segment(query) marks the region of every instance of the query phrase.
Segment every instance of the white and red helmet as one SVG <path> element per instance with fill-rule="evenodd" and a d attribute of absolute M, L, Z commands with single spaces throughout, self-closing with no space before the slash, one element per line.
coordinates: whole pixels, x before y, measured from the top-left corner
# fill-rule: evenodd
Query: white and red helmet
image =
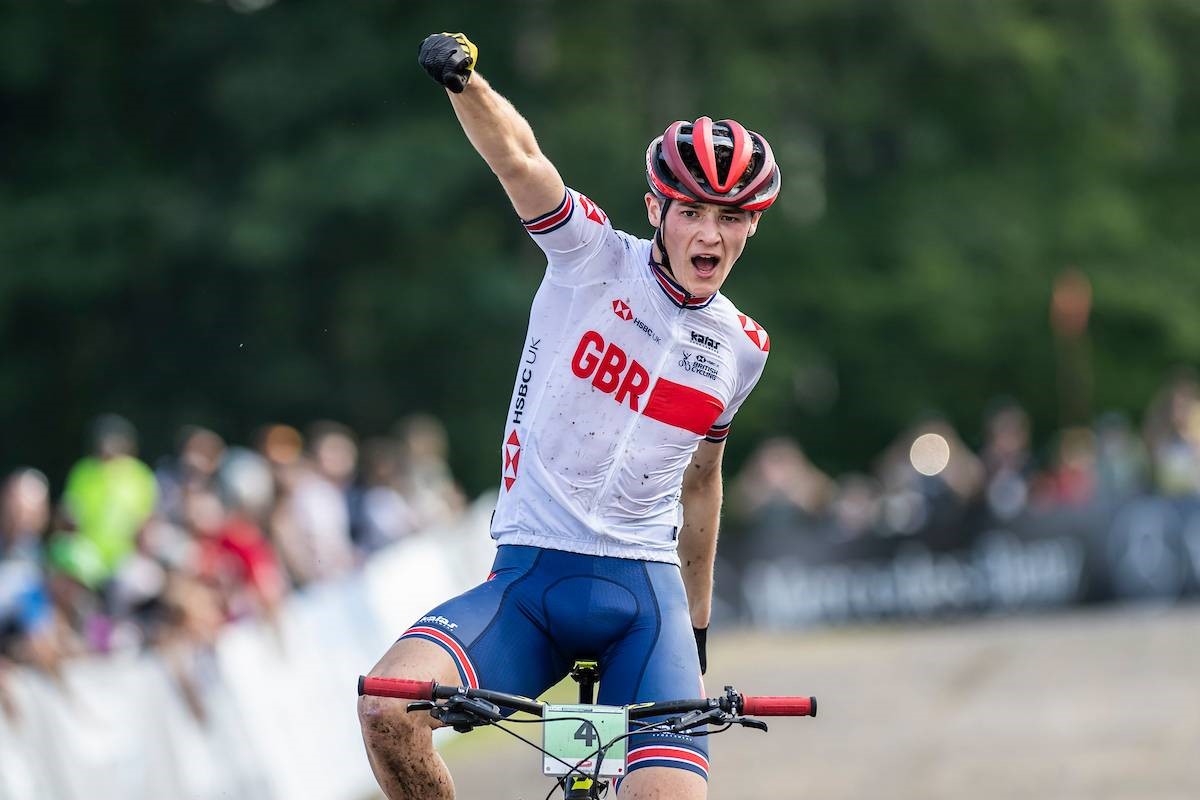
<path fill-rule="evenodd" d="M 647 180 L 652 191 L 663 198 L 735 207 L 747 211 L 763 211 L 776 200 L 781 186 L 781 175 L 769 145 L 764 138 L 731 119 L 716 122 L 703 115 L 693 123 L 678 121 L 671 124 L 662 135 L 651 142 L 646 153 Z"/>

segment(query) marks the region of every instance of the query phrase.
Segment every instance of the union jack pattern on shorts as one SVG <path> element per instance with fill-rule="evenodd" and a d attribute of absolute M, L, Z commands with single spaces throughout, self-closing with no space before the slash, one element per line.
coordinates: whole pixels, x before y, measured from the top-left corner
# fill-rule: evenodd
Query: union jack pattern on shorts
<path fill-rule="evenodd" d="M 643 767 L 657 766 L 686 769 L 695 773 L 707 780 L 709 764 L 707 757 L 695 750 L 680 746 L 663 744 L 649 744 L 635 748 L 627 755 L 627 774 Z"/>
<path fill-rule="evenodd" d="M 399 639 L 412 638 L 419 638 L 437 644 L 447 651 L 455 662 L 464 685 L 473 688 L 479 688 L 479 683 L 477 673 L 465 649 L 458 640 L 438 628 L 428 626 L 418 625 L 412 627 L 403 634 Z"/>

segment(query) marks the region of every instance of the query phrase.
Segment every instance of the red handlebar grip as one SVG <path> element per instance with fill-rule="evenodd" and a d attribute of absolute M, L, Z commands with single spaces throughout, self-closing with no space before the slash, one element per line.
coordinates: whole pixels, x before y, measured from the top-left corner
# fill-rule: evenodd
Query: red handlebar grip
<path fill-rule="evenodd" d="M 360 696 L 366 695 L 381 697 L 401 698 L 419 700 L 433 700 L 434 681 L 420 681 L 380 677 L 366 677 L 360 676 L 358 690 Z"/>
<path fill-rule="evenodd" d="M 743 696 L 742 714 L 749 716 L 817 716 L 817 702 L 815 697 L 787 696 Z"/>

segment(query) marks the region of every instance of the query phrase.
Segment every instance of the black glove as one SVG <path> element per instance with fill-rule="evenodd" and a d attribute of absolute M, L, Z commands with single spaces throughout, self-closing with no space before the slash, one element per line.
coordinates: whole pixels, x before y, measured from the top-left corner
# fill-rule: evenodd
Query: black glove
<path fill-rule="evenodd" d="M 706 673 L 707 664 L 706 651 L 706 638 L 708 628 L 697 628 L 693 627 L 702 675 Z"/>
<path fill-rule="evenodd" d="M 462 93 L 472 74 L 478 59 L 478 48 L 462 33 L 440 33 L 428 36 L 422 43 L 419 50 L 418 62 L 435 81 L 456 93 Z"/>

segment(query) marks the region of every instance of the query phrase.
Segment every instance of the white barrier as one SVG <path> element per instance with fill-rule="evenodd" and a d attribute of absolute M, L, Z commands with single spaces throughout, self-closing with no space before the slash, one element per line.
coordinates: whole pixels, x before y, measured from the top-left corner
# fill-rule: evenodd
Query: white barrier
<path fill-rule="evenodd" d="M 29 670 L 18 670 L 6 678 L 17 712 L 12 718 L 0 711 L 0 800 L 339 800 L 361 800 L 377 789 L 363 751 L 356 715 L 355 678 L 368 670 L 400 633 L 428 609 L 486 577 L 494 552 L 486 533 L 490 502 L 480 502 L 457 529 L 431 532 L 400 544 L 375 558 L 353 579 L 312 589 L 290 597 L 276 631 L 257 623 L 238 624 L 225 630 L 214 652 L 194 665 L 206 714 L 203 723 L 187 707 L 161 659 L 153 655 L 82 659 L 66 664 L 61 684 Z"/>

